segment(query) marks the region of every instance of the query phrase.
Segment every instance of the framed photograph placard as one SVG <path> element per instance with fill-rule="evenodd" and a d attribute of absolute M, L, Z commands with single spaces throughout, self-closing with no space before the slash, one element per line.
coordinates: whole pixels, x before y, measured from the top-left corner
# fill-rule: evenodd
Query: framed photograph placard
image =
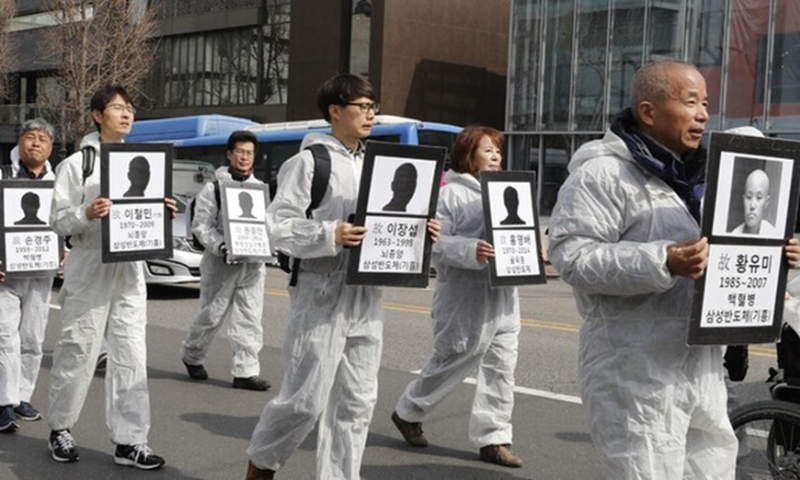
<path fill-rule="evenodd" d="M 480 174 L 486 239 L 494 247 L 495 255 L 489 263 L 490 284 L 494 287 L 536 284 L 547 283 L 541 249 L 538 211 L 536 207 L 536 177 L 533 171 L 507 171 L 493 172 L 487 171 Z"/>
<path fill-rule="evenodd" d="M 269 203 L 268 185 L 257 183 L 220 182 L 220 195 L 225 243 L 229 251 L 228 255 L 230 260 L 248 262 L 265 262 L 273 260 L 266 227 L 266 210 Z"/>
<path fill-rule="evenodd" d="M 173 253 L 171 213 L 164 203 L 164 198 L 172 197 L 172 146 L 168 144 L 150 144 L 118 143 L 120 144 L 101 144 L 101 195 L 113 202 L 109 214 L 102 219 L 102 263 L 109 263 L 171 257 Z"/>
<path fill-rule="evenodd" d="M 708 264 L 705 275 L 695 283 L 688 344 L 707 344 L 734 345 L 775 342 L 780 334 L 788 270 L 784 249 L 786 240 L 793 235 L 797 212 L 800 165 L 800 142 L 714 132 L 710 136 L 706 184 L 703 210 L 702 233 L 709 241 Z"/>
<path fill-rule="evenodd" d="M 42 180 L 5 180 L 0 182 L 0 228 L 2 232 L 0 236 L 0 269 L 10 278 L 52 277 L 57 275 L 64 248 L 63 241 L 49 226 L 48 222 L 53 194 L 54 182 Z"/>
<path fill-rule="evenodd" d="M 367 233 L 361 244 L 350 252 L 346 282 L 352 284 L 418 287 L 427 287 L 429 280 L 431 242 L 427 231 L 427 221 L 435 217 L 435 213 L 446 149 L 437 147 L 424 147 L 369 141 L 367 145 L 354 224 L 367 227 Z"/>

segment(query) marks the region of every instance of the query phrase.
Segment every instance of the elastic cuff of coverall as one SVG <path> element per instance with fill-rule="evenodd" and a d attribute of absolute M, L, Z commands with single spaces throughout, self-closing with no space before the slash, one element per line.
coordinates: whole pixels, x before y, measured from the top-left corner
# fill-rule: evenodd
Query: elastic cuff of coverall
<path fill-rule="evenodd" d="M 673 287 L 678 281 L 680 277 L 672 275 L 667 265 L 668 256 L 667 249 L 678 242 L 672 241 L 659 241 L 655 243 L 659 246 L 657 255 L 660 266 L 659 273 L 660 273 L 659 278 L 655 279 L 662 288 L 658 291 L 665 291 Z"/>
<path fill-rule="evenodd" d="M 344 246 L 336 244 L 336 229 L 339 224 L 344 222 L 336 221 L 322 221 L 325 236 L 325 240 L 324 244 L 327 249 L 330 249 L 330 256 L 334 256 L 339 254 L 343 250 Z M 319 255 L 322 256 L 327 256 L 325 255 Z"/>
<path fill-rule="evenodd" d="M 90 203 L 86 204 L 82 204 L 78 209 L 75 216 L 76 221 L 86 229 L 91 227 L 93 221 L 88 219 L 86 215 L 86 209 L 92 204 Z"/>

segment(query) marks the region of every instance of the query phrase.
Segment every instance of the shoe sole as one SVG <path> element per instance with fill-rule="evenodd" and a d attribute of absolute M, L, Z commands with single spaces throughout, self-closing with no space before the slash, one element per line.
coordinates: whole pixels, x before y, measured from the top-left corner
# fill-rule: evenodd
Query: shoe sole
<path fill-rule="evenodd" d="M 67 458 L 59 457 L 56 455 L 52 445 L 48 444 L 48 446 L 51 452 L 51 457 L 56 461 L 60 463 L 73 463 L 78 461 L 79 459 L 79 455 L 74 458 Z"/>
<path fill-rule="evenodd" d="M 131 460 L 124 458 L 114 456 L 114 461 L 117 465 L 126 466 L 130 466 L 138 469 L 145 470 L 153 470 L 162 467 L 166 462 L 162 463 L 153 465 L 143 465 Z"/>
<path fill-rule="evenodd" d="M 15 413 L 15 415 L 18 420 L 27 421 L 36 421 L 41 419 L 43 415 L 39 414 L 34 417 L 26 417 Z"/>
<path fill-rule="evenodd" d="M 12 422 L 4 426 L 0 427 L 0 433 L 12 433 L 16 431 L 19 427 L 19 426 L 16 422 Z"/>
<path fill-rule="evenodd" d="M 267 391 L 272 387 L 260 388 L 254 388 L 247 386 L 243 386 L 233 385 L 232 388 L 236 389 L 240 389 L 252 391 Z"/>

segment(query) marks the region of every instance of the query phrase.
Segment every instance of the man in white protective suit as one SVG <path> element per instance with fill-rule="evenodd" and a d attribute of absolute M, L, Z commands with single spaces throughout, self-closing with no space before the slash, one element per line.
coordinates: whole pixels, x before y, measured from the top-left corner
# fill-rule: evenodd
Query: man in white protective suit
<path fill-rule="evenodd" d="M 375 286 L 345 285 L 348 248 L 359 245 L 367 231 L 347 220 L 355 212 L 364 157 L 364 146 L 361 140 L 370 134 L 375 115 L 379 109 L 373 87 L 363 78 L 348 73 L 332 77 L 322 85 L 317 95 L 318 109 L 331 124 L 331 135 L 309 133 L 305 138 L 300 153 L 287 160 L 280 170 L 276 195 L 266 212 L 272 247 L 301 261 L 296 286 L 290 288 L 290 317 L 282 352 L 284 376 L 280 392 L 264 409 L 251 438 L 247 476 L 249 480 L 272 479 L 319 421 L 317 445 L 317 480 L 358 479 L 369 427 L 377 397 L 377 381 L 382 345 L 383 312 L 381 288 Z M 314 143 L 326 146 L 331 158 L 329 186 L 319 205 L 307 219 L 305 212 L 311 203 L 311 186 L 316 163 L 312 153 L 303 149 Z M 436 220 L 428 222 L 428 230 L 435 242 L 440 225 Z"/>
<path fill-rule="evenodd" d="M 203 364 L 206 358 L 210 344 L 224 321 L 229 321 L 228 335 L 233 354 L 232 387 L 258 391 L 267 391 L 271 386 L 270 382 L 259 377 L 260 367 L 258 355 L 263 345 L 263 330 L 262 326 L 265 270 L 264 262 L 243 262 L 235 264 L 228 260 L 221 214 L 219 185 L 212 182 L 206 184 L 196 197 L 192 224 L 193 234 L 205 248 L 201 267 L 201 283 L 200 304 L 188 333 L 182 345 L 182 359 L 189 375 L 194 380 L 207 380 L 208 374 Z M 263 183 L 253 175 L 253 167 L 257 146 L 257 137 L 250 131 L 235 131 L 230 135 L 227 145 L 227 154 L 228 165 L 221 167 L 215 171 L 216 182 Z"/>
<path fill-rule="evenodd" d="M 42 349 L 49 312 L 53 277 L 37 278 L 0 279 L 0 431 L 10 433 L 20 427 L 17 420 L 32 421 L 41 419 L 41 413 L 30 404 L 40 369 L 43 354 Z M 11 179 L 40 180 L 51 180 L 55 178 L 49 161 L 55 136 L 55 129 L 43 119 L 37 118 L 24 122 L 17 146 L 12 150 L 12 165 L 8 170 Z"/>
<path fill-rule="evenodd" d="M 150 422 L 150 406 L 147 376 L 146 337 L 146 291 L 142 261 L 102 263 L 101 219 L 109 213 L 112 201 L 100 196 L 100 143 L 122 143 L 133 125 L 135 109 L 127 92 L 121 86 L 104 86 L 93 95 L 90 105 L 91 116 L 97 131 L 82 138 L 81 148 L 90 147 L 96 160 L 88 176 L 84 172 L 85 152 L 79 151 L 65 159 L 58 168 L 50 220 L 51 227 L 61 235 L 71 237 L 72 248 L 65 269 L 64 282 L 59 296 L 61 327 L 59 337 L 54 350 L 50 384 L 48 421 L 51 429 L 49 444 L 53 459 L 58 462 L 74 462 L 80 459 L 70 429 L 76 424 L 88 392 L 105 331 L 108 347 L 108 363 L 105 377 L 106 421 L 111 440 L 116 446 L 114 461 L 118 464 L 148 470 L 160 468 L 165 460 L 154 454 L 147 445 Z M 173 198 L 164 201 L 174 217 L 177 208 Z"/>
<path fill-rule="evenodd" d="M 570 175 L 562 187 L 549 224 L 549 258 L 563 279 L 573 287 L 577 305 L 585 321 L 580 338 L 579 381 L 593 440 L 605 460 L 608 479 L 733 479 L 738 445 L 726 413 L 726 393 L 723 377 L 722 346 L 686 346 L 694 280 L 703 276 L 708 256 L 707 238 L 700 238 L 700 204 L 703 195 L 706 153 L 700 142 L 709 117 L 705 79 L 693 65 L 668 59 L 646 65 L 634 77 L 631 107 L 618 114 L 603 139 L 584 144 L 574 155 L 569 165 Z M 798 243 L 790 239 L 786 250 L 791 263 L 797 261 Z"/>

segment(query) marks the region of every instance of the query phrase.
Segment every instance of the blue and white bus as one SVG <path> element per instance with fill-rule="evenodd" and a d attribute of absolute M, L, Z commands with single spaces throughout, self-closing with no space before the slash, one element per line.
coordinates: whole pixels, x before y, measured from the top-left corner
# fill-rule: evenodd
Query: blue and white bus
<path fill-rule="evenodd" d="M 181 140 L 223 135 L 227 137 L 231 132 L 253 126 L 258 123 L 242 118 L 215 114 L 213 115 L 202 115 L 135 121 L 130 135 L 126 138 L 126 142 L 172 142 Z"/>
<path fill-rule="evenodd" d="M 286 160 L 298 152 L 303 138 L 310 132 L 330 133 L 330 125 L 324 120 L 302 121 L 250 125 L 243 128 L 255 133 L 259 141 L 257 157 L 254 167 L 256 176 L 270 185 L 271 191 L 275 191 L 277 174 L 280 167 Z M 442 146 L 449 150 L 462 127 L 442 123 L 428 122 L 402 117 L 385 115 L 377 115 L 369 139 L 413 145 Z M 219 167 L 226 158 L 225 151 L 229 132 L 220 135 L 198 136 L 193 138 L 177 139 L 173 142 L 175 158 L 208 162 Z"/>

